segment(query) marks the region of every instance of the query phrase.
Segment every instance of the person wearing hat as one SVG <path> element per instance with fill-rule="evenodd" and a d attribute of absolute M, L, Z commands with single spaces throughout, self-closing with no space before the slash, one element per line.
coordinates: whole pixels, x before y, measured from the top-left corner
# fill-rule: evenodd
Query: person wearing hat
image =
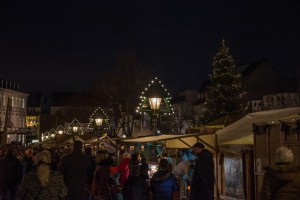
<path fill-rule="evenodd" d="M 197 157 L 196 162 L 195 171 L 193 175 L 191 188 L 190 199 L 191 200 L 213 200 L 214 198 L 214 167 L 213 156 L 211 152 L 205 149 L 204 145 L 202 143 L 198 142 L 199 143 L 194 144 L 192 148 L 192 149 L 194 153 Z"/>

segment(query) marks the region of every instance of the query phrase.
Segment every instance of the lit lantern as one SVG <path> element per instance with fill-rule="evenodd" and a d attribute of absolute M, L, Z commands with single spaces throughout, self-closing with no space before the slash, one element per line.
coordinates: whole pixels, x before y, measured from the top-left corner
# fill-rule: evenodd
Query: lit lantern
<path fill-rule="evenodd" d="M 73 132 L 76 133 L 78 132 L 78 128 L 80 127 L 74 125 L 72 128 Z"/>
<path fill-rule="evenodd" d="M 134 146 L 130 146 L 130 151 L 134 151 L 135 147 Z"/>
<path fill-rule="evenodd" d="M 103 122 L 104 119 L 99 116 L 96 118 L 95 119 L 96 126 L 100 126 L 98 127 L 102 126 Z"/>
<path fill-rule="evenodd" d="M 153 97 L 149 98 L 149 100 L 150 106 L 152 110 L 158 110 L 161 104 L 161 102 L 162 98 Z"/>

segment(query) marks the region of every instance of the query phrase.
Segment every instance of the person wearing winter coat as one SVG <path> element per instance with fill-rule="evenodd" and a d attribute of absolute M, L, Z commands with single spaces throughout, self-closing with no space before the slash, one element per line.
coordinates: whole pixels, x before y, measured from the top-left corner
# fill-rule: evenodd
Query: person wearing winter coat
<path fill-rule="evenodd" d="M 161 159 L 159 165 L 159 169 L 152 177 L 150 184 L 150 189 L 152 193 L 153 199 L 154 200 L 173 200 L 173 193 L 179 190 L 179 186 L 175 177 L 172 172 L 171 173 L 168 169 L 168 163 L 167 159 Z"/>
<path fill-rule="evenodd" d="M 199 142 L 195 144 L 194 144 L 192 148 L 197 157 L 191 185 L 191 189 L 190 200 L 213 200 L 214 198 L 214 166 L 213 157 L 212 153 L 205 149 L 203 144 Z"/>
<path fill-rule="evenodd" d="M 129 164 L 131 157 L 129 153 L 124 153 L 122 157 L 123 157 L 123 159 L 117 169 L 118 173 L 120 174 L 119 181 L 121 187 L 123 188 L 127 179 L 128 179 L 130 169 L 129 171 Z"/>
<path fill-rule="evenodd" d="M 147 198 L 147 189 L 146 180 L 142 177 L 140 175 L 140 167 L 136 165 L 134 166 L 132 166 L 132 174 L 125 183 L 124 190 L 124 200 L 146 200 Z"/>
<path fill-rule="evenodd" d="M 82 200 L 86 198 L 87 194 L 86 188 L 87 172 L 89 168 L 90 164 L 90 160 L 87 156 L 82 153 L 82 146 L 83 146 L 82 142 L 75 140 L 73 146 L 73 151 L 71 154 L 63 156 L 58 167 L 58 170 L 63 174 L 65 183 L 68 189 L 68 194 L 66 198 L 66 200 Z"/>
<path fill-rule="evenodd" d="M 293 165 L 294 156 L 292 152 L 287 146 L 282 146 L 277 149 L 275 158 L 276 162 L 274 165 L 268 166 L 265 170 L 264 178 L 263 183 L 261 194 L 261 199 L 266 200 L 296 200 L 300 199 L 300 167 Z"/>
<path fill-rule="evenodd" d="M 33 158 L 33 153 L 34 153 L 32 149 L 31 148 L 27 148 L 25 152 L 25 156 L 22 158 L 21 163 L 23 167 L 23 176 L 30 172 L 33 168 L 34 161 Z"/>
<path fill-rule="evenodd" d="M 116 199 L 116 185 L 115 181 L 112 176 L 110 168 L 111 163 L 109 159 L 108 160 L 108 156 L 107 152 L 103 151 L 98 151 L 96 156 L 97 166 L 96 170 L 95 171 L 92 186 L 92 192 L 94 199 L 101 200 Z"/>
<path fill-rule="evenodd" d="M 59 172 L 51 170 L 50 166 L 51 160 L 51 155 L 49 151 L 43 151 L 38 153 L 36 157 L 36 168 L 32 170 L 24 176 L 21 184 L 18 191 L 17 195 L 17 199 L 28 200 L 33 200 L 31 199 L 38 200 L 59 200 L 64 199 L 67 194 L 68 190 L 64 183 L 63 176 Z"/>
<path fill-rule="evenodd" d="M 0 160 L 0 199 L 15 199 L 17 191 L 22 179 L 22 166 L 20 162 L 13 154 L 11 149 L 8 149 L 5 155 L 3 160 Z"/>

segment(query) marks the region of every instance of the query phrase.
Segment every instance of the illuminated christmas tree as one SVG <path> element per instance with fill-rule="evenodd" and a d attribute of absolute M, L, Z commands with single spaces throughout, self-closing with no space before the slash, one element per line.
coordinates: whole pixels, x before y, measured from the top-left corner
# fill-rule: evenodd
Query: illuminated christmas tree
<path fill-rule="evenodd" d="M 241 87 L 241 75 L 234 71 L 235 64 L 231 54 L 230 55 L 229 48 L 225 46 L 225 41 L 223 40 L 220 48 L 213 60 L 212 71 L 209 77 L 211 84 L 207 93 L 205 105 L 205 110 L 207 122 L 210 122 L 219 118 L 243 111 L 243 106 L 242 102 L 243 94 Z"/>

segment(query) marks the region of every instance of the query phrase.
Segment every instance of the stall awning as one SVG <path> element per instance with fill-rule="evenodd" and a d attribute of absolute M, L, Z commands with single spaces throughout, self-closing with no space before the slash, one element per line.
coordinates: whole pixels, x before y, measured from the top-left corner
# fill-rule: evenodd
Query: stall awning
<path fill-rule="evenodd" d="M 260 124 L 279 124 L 283 121 L 296 120 L 300 118 L 300 107 L 291 108 L 281 109 L 266 111 L 252 113 L 248 114 L 236 122 L 216 132 L 218 140 L 217 139 L 218 145 L 235 145 L 239 144 L 246 145 L 253 145 L 253 124 L 259 125 Z"/>
<path fill-rule="evenodd" d="M 216 145 L 215 142 L 215 134 L 202 134 L 196 133 L 194 134 L 188 134 L 180 135 L 166 134 L 154 136 L 142 137 L 143 138 L 127 139 L 123 140 L 123 142 L 136 143 L 159 142 L 162 143 L 167 147 L 165 148 L 175 148 L 179 149 L 190 148 L 197 142 L 201 142 L 205 145 L 207 149 L 215 150 Z"/>

